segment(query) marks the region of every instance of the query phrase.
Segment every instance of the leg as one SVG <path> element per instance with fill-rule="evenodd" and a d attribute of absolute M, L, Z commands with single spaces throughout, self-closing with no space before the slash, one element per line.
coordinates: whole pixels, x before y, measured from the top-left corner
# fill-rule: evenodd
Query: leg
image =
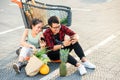
<path fill-rule="evenodd" d="M 22 62 L 24 62 L 26 57 L 31 55 L 31 49 L 30 48 L 22 47 L 21 51 L 19 56 L 18 63 L 14 63 L 13 66 L 14 70 L 18 73 L 20 73 L 22 67 L 26 65 L 26 64 Z"/>
<path fill-rule="evenodd" d="M 47 54 L 50 59 L 53 60 L 60 60 L 60 54 L 59 50 L 55 51 L 52 51 Z M 77 62 L 72 56 L 68 54 L 68 58 L 67 62 L 75 66 L 77 66 L 79 66 L 75 64 L 77 64 Z M 70 49 L 70 53 L 72 49 L 73 48 L 68 47 L 65 47 Z"/>
<path fill-rule="evenodd" d="M 83 50 L 78 42 L 77 42 L 71 46 L 73 47 L 73 48 L 75 52 L 78 56 L 81 60 L 84 56 L 85 58 L 85 55 L 83 51 Z"/>
<path fill-rule="evenodd" d="M 68 58 L 67 62 L 79 68 L 77 69 L 79 70 L 81 75 L 88 73 L 87 72 L 83 65 L 79 65 L 81 64 L 77 62 L 74 57 L 73 57 L 69 54 L 68 53 Z M 50 59 L 53 60 L 59 60 L 60 58 L 60 54 L 59 50 L 55 51 L 52 51 L 47 54 Z M 64 48 L 70 49 L 70 52 L 72 50 L 72 46 L 69 46 Z"/>
<path fill-rule="evenodd" d="M 32 53 L 32 49 L 31 48 L 23 47 L 22 47 L 19 57 L 18 61 L 21 62 L 25 61 L 26 59 L 24 58 L 29 57 L 34 53 Z"/>
<path fill-rule="evenodd" d="M 60 58 L 59 50 L 55 51 L 52 51 L 48 53 L 47 52 L 47 56 L 51 59 L 49 60 L 59 60 Z"/>
<path fill-rule="evenodd" d="M 66 49 L 70 49 L 70 52 L 73 48 L 75 52 L 82 62 L 85 62 L 86 60 L 85 55 L 79 43 L 77 41 L 75 44 L 71 44 L 71 45 L 64 48 L 64 49 L 68 48 Z"/>
<path fill-rule="evenodd" d="M 58 51 L 52 51 L 48 53 L 47 52 L 48 57 L 52 60 L 60 60 L 60 50 L 56 50 Z M 71 50 L 70 51 L 71 53 L 72 47 L 70 46 L 68 47 L 63 48 L 66 49 L 66 48 Z"/>
<path fill-rule="evenodd" d="M 68 55 L 68 59 L 67 62 L 77 67 L 81 64 L 78 64 L 77 60 L 73 57 L 70 55 Z"/>
<path fill-rule="evenodd" d="M 81 60 L 82 61 L 84 66 L 91 69 L 95 69 L 97 67 L 88 61 L 87 60 L 85 57 L 84 53 L 79 43 L 77 41 L 74 45 L 73 43 L 73 48 L 75 52 Z"/>

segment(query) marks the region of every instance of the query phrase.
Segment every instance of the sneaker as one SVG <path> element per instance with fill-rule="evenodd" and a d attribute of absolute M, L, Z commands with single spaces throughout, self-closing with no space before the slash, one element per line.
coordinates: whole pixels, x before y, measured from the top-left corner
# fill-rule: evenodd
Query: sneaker
<path fill-rule="evenodd" d="M 20 71 L 20 65 L 15 63 L 13 65 L 13 69 L 17 72 L 15 73 L 20 73 L 21 69 Z"/>
<path fill-rule="evenodd" d="M 95 69 L 96 67 L 96 66 L 88 61 L 81 63 L 87 68 L 91 69 Z"/>
<path fill-rule="evenodd" d="M 86 74 L 87 72 L 84 66 L 85 65 L 80 65 L 78 68 L 79 71 L 81 76 Z"/>

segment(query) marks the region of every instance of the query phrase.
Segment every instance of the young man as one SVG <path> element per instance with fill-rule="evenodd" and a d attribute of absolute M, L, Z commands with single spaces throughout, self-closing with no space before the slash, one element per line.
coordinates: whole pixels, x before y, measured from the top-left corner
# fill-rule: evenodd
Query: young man
<path fill-rule="evenodd" d="M 64 25 L 60 25 L 59 19 L 55 16 L 53 16 L 49 18 L 48 21 L 48 25 L 51 27 L 47 29 L 44 33 L 45 34 L 43 34 L 46 40 L 46 44 L 52 51 L 48 53 L 47 52 L 48 57 L 52 60 L 59 60 L 60 58 L 60 54 L 59 50 L 62 48 L 66 49 L 64 48 L 70 49 L 70 52 L 73 48 L 75 52 L 82 62 L 82 64 L 81 64 L 75 60 L 76 59 L 69 54 L 68 56 L 68 60 L 67 62 L 77 67 L 78 67 L 78 69 L 81 75 L 83 75 L 87 73 L 87 72 L 85 68 L 86 67 L 91 69 L 95 69 L 97 67 L 88 61 L 87 60 L 85 57 L 84 53 L 79 43 L 78 42 L 78 37 L 76 33 L 65 26 Z M 67 35 L 71 38 L 69 39 L 65 39 L 65 35 Z"/>

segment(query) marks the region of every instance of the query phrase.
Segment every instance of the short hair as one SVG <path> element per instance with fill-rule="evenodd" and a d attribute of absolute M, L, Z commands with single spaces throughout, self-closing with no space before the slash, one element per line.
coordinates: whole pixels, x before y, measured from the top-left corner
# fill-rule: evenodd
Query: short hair
<path fill-rule="evenodd" d="M 51 26 L 52 26 L 52 23 L 56 23 L 59 24 L 60 23 L 58 17 L 55 16 L 51 16 L 48 20 L 48 25 Z"/>

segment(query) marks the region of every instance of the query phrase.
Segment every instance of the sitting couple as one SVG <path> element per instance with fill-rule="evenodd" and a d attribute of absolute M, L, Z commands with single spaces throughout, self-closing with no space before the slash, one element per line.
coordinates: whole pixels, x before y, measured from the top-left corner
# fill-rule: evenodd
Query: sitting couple
<path fill-rule="evenodd" d="M 63 25 L 61 25 L 59 19 L 55 16 L 53 16 L 49 18 L 48 21 L 49 28 L 44 31 L 46 32 L 42 33 L 43 22 L 41 20 L 35 19 L 32 20 L 32 24 L 31 29 L 25 29 L 25 30 L 22 37 L 21 44 L 22 48 L 20 53 L 18 63 L 14 63 L 13 66 L 13 67 L 17 73 L 20 73 L 21 67 L 22 69 L 23 61 L 25 61 L 25 57 L 29 56 L 33 53 L 31 53 L 31 49 L 36 50 L 36 49 L 45 47 L 46 46 L 53 51 L 47 53 L 48 57 L 52 60 L 59 60 L 60 58 L 60 53 L 59 51 L 61 48 L 66 49 L 66 48 L 71 50 L 74 50 L 77 55 L 80 59 L 82 63 L 81 65 L 80 62 L 79 62 L 73 57 L 72 57 L 69 53 L 67 62 L 73 65 L 78 68 L 78 70 L 80 73 L 80 75 L 83 75 L 87 73 L 86 68 L 94 69 L 97 67 L 91 63 L 87 60 L 83 51 L 78 41 L 78 35 L 73 31 L 67 27 Z M 41 42 L 40 39 L 40 37 L 44 37 L 45 38 L 45 42 Z M 67 35 L 71 38 L 68 39 L 65 39 L 65 35 Z M 27 37 L 27 41 L 26 43 L 26 39 Z"/>

